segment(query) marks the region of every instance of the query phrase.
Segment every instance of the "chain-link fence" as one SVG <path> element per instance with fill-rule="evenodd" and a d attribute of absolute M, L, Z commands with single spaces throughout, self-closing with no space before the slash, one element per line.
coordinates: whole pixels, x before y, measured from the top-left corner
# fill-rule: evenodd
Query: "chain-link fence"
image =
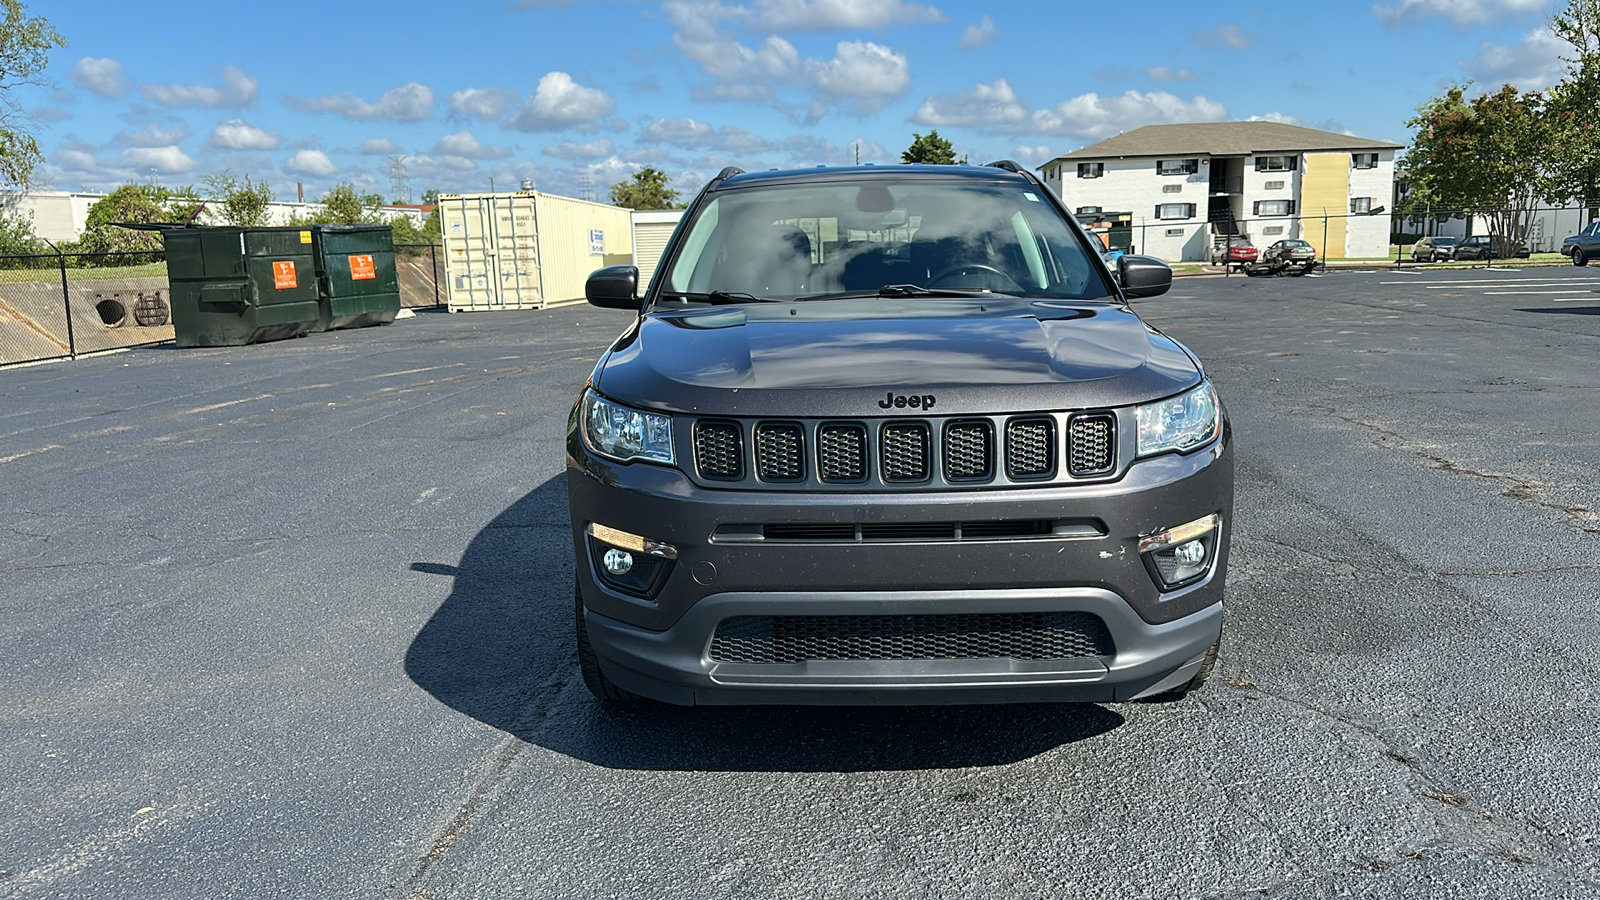
<path fill-rule="evenodd" d="M 73 357 L 85 354 L 173 341 L 169 286 L 163 252 L 155 251 L 114 253 L 61 253 L 0 255 L 0 366 Z M 441 285 L 443 259 L 439 246 L 432 244 L 404 244 L 395 246 L 402 305 L 408 308 L 443 308 Z"/>

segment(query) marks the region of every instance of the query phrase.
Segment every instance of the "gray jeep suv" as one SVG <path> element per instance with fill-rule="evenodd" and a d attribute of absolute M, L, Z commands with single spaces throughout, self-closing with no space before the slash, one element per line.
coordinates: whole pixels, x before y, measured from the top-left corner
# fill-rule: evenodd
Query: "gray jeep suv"
<path fill-rule="evenodd" d="M 597 364 L 568 421 L 568 492 L 576 561 L 576 645 L 585 684 L 603 700 L 650 698 L 679 704 L 1105 701 L 1178 697 L 1206 680 L 1217 658 L 1233 499 L 1233 439 L 1221 402 L 1192 353 L 1136 316 L 1126 299 L 1167 291 L 1172 273 L 1160 260 L 1124 255 L 1112 274 L 1057 197 L 1015 162 L 982 166 L 898 166 L 719 174 L 690 204 L 641 298 L 634 266 L 607 267 L 590 276 L 586 297 L 595 305 L 639 312 Z"/>

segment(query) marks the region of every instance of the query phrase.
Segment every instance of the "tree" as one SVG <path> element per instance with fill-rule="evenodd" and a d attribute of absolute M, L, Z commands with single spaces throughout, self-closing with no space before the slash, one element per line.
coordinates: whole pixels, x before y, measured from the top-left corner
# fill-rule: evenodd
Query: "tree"
<path fill-rule="evenodd" d="M 157 232 L 122 228 L 118 223 L 173 223 L 186 221 L 198 207 L 200 201 L 188 187 L 175 191 L 159 185 L 130 183 L 123 185 L 91 206 L 87 212 L 84 233 L 68 252 L 87 253 L 134 253 L 142 251 L 160 251 L 164 246 Z M 114 266 L 156 261 L 159 257 L 151 255 L 136 257 L 92 257 L 82 260 L 83 264 Z"/>
<path fill-rule="evenodd" d="M 630 180 L 613 184 L 608 192 L 613 205 L 638 210 L 663 210 L 679 208 L 678 192 L 668 187 L 668 177 L 664 171 L 647 166 L 634 174 Z"/>
<path fill-rule="evenodd" d="M 22 85 L 35 83 L 47 65 L 49 52 L 54 48 L 66 46 L 66 42 L 43 17 L 28 17 L 21 0 L 0 0 L 3 17 L 0 21 L 0 183 L 24 187 L 28 184 L 34 168 L 42 159 L 36 140 L 27 130 L 34 121 L 19 104 L 12 90 Z"/>
<path fill-rule="evenodd" d="M 1419 107 L 1418 114 L 1406 123 L 1417 134 L 1401 165 L 1417 202 L 1438 208 L 1453 208 L 1488 218 L 1492 233 L 1512 243 L 1527 243 L 1535 209 L 1539 202 L 1558 202 L 1560 189 L 1545 163 L 1556 134 L 1543 93 L 1532 91 L 1524 93 L 1507 84 L 1497 92 L 1466 99 L 1464 86 L 1457 85 Z"/>
<path fill-rule="evenodd" d="M 353 184 L 349 182 L 339 182 L 329 189 L 318 202 L 318 207 L 303 215 L 298 214 L 291 218 L 291 224 L 301 225 L 310 224 L 384 224 L 383 218 L 377 211 L 377 207 L 383 205 L 381 194 L 358 194 Z"/>
<path fill-rule="evenodd" d="M 952 142 L 940 137 L 936 129 L 925 136 L 919 133 L 914 133 L 914 139 L 909 148 L 901 154 L 902 164 L 912 164 L 916 163 L 949 165 L 957 162 Z"/>
<path fill-rule="evenodd" d="M 1589 206 L 1589 219 L 1600 218 L 1600 109 L 1594 100 L 1600 93 L 1600 0 L 1570 0 L 1567 9 L 1552 17 L 1551 32 L 1569 46 L 1572 56 L 1562 56 L 1568 67 L 1567 77 L 1550 90 L 1549 110 L 1554 120 L 1556 152 L 1548 154 L 1547 161 L 1559 191 L 1565 198 L 1581 200 Z"/>
<path fill-rule="evenodd" d="M 218 175 L 205 176 L 202 181 L 215 203 L 210 209 L 223 224 L 245 227 L 269 225 L 268 205 L 273 201 L 273 195 L 267 181 L 253 182 L 247 174 L 241 179 L 235 178 L 228 169 Z"/>
<path fill-rule="evenodd" d="M 430 244 L 439 243 L 442 231 L 440 221 L 439 212 L 436 208 L 424 220 L 421 226 L 415 224 L 410 216 L 398 213 L 390 221 L 393 231 L 393 239 L 398 249 L 400 245 L 417 244 Z"/>

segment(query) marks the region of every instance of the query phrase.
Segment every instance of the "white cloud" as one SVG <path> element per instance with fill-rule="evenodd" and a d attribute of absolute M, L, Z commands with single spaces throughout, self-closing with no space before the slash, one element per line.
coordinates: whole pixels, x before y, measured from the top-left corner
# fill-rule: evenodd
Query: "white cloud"
<path fill-rule="evenodd" d="M 415 81 L 385 91 L 374 101 L 369 101 L 349 91 L 318 97 L 285 97 L 285 103 L 291 107 L 314 113 L 331 113 L 349 119 L 361 121 L 382 119 L 400 122 L 419 122 L 431 118 L 434 98 L 432 90 Z"/>
<path fill-rule="evenodd" d="M 1054 158 L 1056 154 L 1046 145 L 1018 145 L 1012 151 L 1014 159 L 1029 165 L 1036 165 Z"/>
<path fill-rule="evenodd" d="M 1457 27 L 1492 22 L 1498 19 L 1542 13 L 1550 5 L 1548 0 L 1399 0 L 1399 3 L 1376 3 L 1372 8 L 1373 14 L 1388 28 L 1419 22 L 1434 17 L 1444 17 Z"/>
<path fill-rule="evenodd" d="M 208 139 L 208 143 L 214 147 L 231 150 L 248 151 L 276 150 L 282 144 L 282 138 L 278 133 L 253 126 L 239 119 L 233 119 L 218 125 Z"/>
<path fill-rule="evenodd" d="M 147 99 L 165 106 L 192 106 L 223 109 L 240 108 L 254 103 L 259 96 L 259 86 L 256 78 L 231 65 L 225 65 L 221 72 L 222 86 L 198 85 L 145 85 L 140 88 L 141 94 Z"/>
<path fill-rule="evenodd" d="M 611 114 L 615 107 L 615 101 L 603 90 L 579 85 L 565 72 L 549 72 L 540 78 L 536 91 L 506 123 L 505 127 L 525 132 L 554 131 L 591 124 Z"/>
<path fill-rule="evenodd" d="M 687 118 L 658 119 L 641 130 L 637 142 L 644 144 L 667 144 L 690 150 L 709 149 L 737 155 L 754 155 L 771 151 L 777 146 L 772 142 L 737 126 L 714 128 L 710 124 Z"/>
<path fill-rule="evenodd" d="M 775 82 L 795 81 L 801 68 L 800 56 L 794 46 L 779 36 L 772 35 L 756 48 L 747 47 L 718 29 L 719 20 L 726 17 L 738 18 L 748 14 L 744 7 L 725 7 L 714 0 L 668 0 L 662 8 L 677 30 L 673 35 L 673 42 L 687 58 L 698 64 L 703 74 L 712 79 L 713 85 L 695 90 L 696 99 L 764 99 L 771 96 Z"/>
<path fill-rule="evenodd" d="M 1224 105 L 1200 95 L 1188 101 L 1166 92 L 1142 92 L 1130 90 L 1116 97 L 1089 93 L 1070 98 L 1049 109 L 1031 109 L 1002 78 L 991 85 L 977 84 L 972 91 L 928 97 L 911 117 L 912 122 L 939 127 L 970 127 L 1011 134 L 1065 135 L 1096 139 L 1145 125 L 1223 120 L 1228 115 Z"/>
<path fill-rule="evenodd" d="M 284 169 L 293 174 L 317 177 L 328 177 L 340 171 L 324 151 L 307 149 L 296 152 L 284 164 Z"/>
<path fill-rule="evenodd" d="M 163 129 L 155 123 L 151 123 L 137 132 L 119 132 L 112 139 L 126 146 L 147 148 L 175 146 L 190 135 L 190 131 L 181 124 L 171 129 Z"/>
<path fill-rule="evenodd" d="M 1251 45 L 1251 41 L 1236 24 L 1224 24 L 1208 30 L 1196 32 L 1194 36 L 1195 42 L 1206 48 L 1218 50 L 1227 49 L 1242 49 L 1247 48 Z"/>
<path fill-rule="evenodd" d="M 67 172 L 80 173 L 95 172 L 98 168 L 98 161 L 94 153 L 88 150 L 76 148 L 62 148 L 51 153 L 48 158 L 50 163 Z"/>
<path fill-rule="evenodd" d="M 987 46 L 998 33 L 997 28 L 989 15 L 985 14 L 979 23 L 966 26 L 956 47 L 957 50 L 966 50 Z"/>
<path fill-rule="evenodd" d="M 469 131 L 446 135 L 439 140 L 431 152 L 435 154 L 464 157 L 470 159 L 486 160 L 501 159 L 511 156 L 513 152 L 510 148 L 483 144 Z"/>
<path fill-rule="evenodd" d="M 360 146 L 359 152 L 366 155 L 392 155 L 398 153 L 400 149 L 398 145 L 388 138 L 373 138 L 364 141 Z"/>
<path fill-rule="evenodd" d="M 768 31 L 821 31 L 841 29 L 874 29 L 890 25 L 948 21 L 937 8 L 901 0 L 755 0 L 753 26 Z"/>
<path fill-rule="evenodd" d="M 1485 42 L 1481 43 L 1477 55 L 1470 60 L 1458 60 L 1471 79 L 1486 89 L 1494 89 L 1506 82 L 1521 90 L 1546 89 L 1563 78 L 1567 70 L 1561 55 L 1573 52 L 1571 46 L 1553 33 L 1547 25 L 1540 25 L 1527 33 L 1519 44 L 1506 46 Z"/>
<path fill-rule="evenodd" d="M 1087 93 L 1062 102 L 1052 109 L 1035 111 L 1032 118 L 1032 133 L 1068 135 L 1098 139 L 1145 125 L 1221 121 L 1227 118 L 1227 108 L 1221 103 L 1199 95 L 1188 101 L 1166 92 L 1155 91 L 1146 93 L 1130 90 L 1119 96 L 1102 97 L 1095 93 Z"/>
<path fill-rule="evenodd" d="M 1254 121 L 1270 122 L 1282 124 L 1299 125 L 1303 124 L 1300 119 L 1294 116 L 1273 111 L 1262 114 L 1249 116 L 1245 121 Z"/>
<path fill-rule="evenodd" d="M 69 80 L 81 88 L 102 97 L 113 98 L 121 95 L 128 87 L 128 80 L 124 74 L 120 63 L 116 59 L 83 57 L 75 63 L 68 76 Z"/>
<path fill-rule="evenodd" d="M 906 56 L 877 43 L 848 41 L 837 44 L 835 57 L 830 61 L 806 60 L 807 78 L 825 97 L 850 99 L 858 112 L 867 113 L 877 111 L 886 99 L 903 95 L 912 81 Z"/>
<path fill-rule="evenodd" d="M 600 138 L 583 144 L 567 141 L 555 146 L 546 146 L 542 149 L 544 154 L 555 158 L 571 160 L 584 160 L 599 159 L 615 155 L 616 150 L 611 138 Z"/>
<path fill-rule="evenodd" d="M 153 169 L 160 174 L 167 175 L 187 173 L 195 168 L 195 161 L 175 146 L 163 147 L 137 147 L 128 149 L 121 154 L 121 161 L 126 165 L 140 171 Z"/>
<path fill-rule="evenodd" d="M 519 98 L 517 92 L 496 88 L 481 89 L 477 88 L 469 88 L 451 93 L 448 103 L 451 116 L 463 117 L 470 116 L 486 121 L 497 120 L 516 104 Z"/>
<path fill-rule="evenodd" d="M 1165 66 L 1157 66 L 1146 69 L 1146 75 L 1152 83 L 1181 82 L 1188 82 L 1196 80 L 1195 74 L 1187 68 L 1179 68 L 1175 69 Z"/>
<path fill-rule="evenodd" d="M 1025 125 L 1029 116 L 1029 108 L 1017 96 L 1006 80 L 1001 79 L 990 85 L 977 83 L 972 91 L 933 95 L 924 100 L 911 118 L 913 122 L 934 126 L 955 126 L 997 129 L 1009 129 Z"/>

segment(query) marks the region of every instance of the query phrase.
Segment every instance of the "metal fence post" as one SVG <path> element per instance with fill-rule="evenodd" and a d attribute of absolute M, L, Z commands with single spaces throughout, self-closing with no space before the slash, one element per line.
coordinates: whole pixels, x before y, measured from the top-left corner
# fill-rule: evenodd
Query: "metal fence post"
<path fill-rule="evenodd" d="M 57 256 L 63 294 L 63 300 L 67 331 L 69 358 L 76 359 L 75 337 L 72 310 L 70 303 L 70 289 L 67 274 L 64 254 L 51 242 L 47 239 L 41 238 Z"/>

